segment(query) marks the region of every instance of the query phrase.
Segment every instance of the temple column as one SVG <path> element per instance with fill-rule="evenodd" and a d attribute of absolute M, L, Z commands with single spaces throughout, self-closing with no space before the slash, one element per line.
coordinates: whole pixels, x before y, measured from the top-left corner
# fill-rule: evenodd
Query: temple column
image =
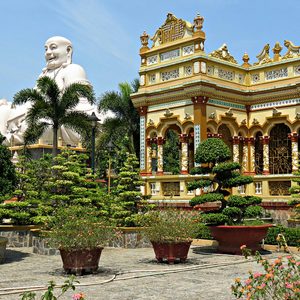
<path fill-rule="evenodd" d="M 294 172 L 298 171 L 298 167 L 299 163 L 298 158 L 298 139 L 299 135 L 295 132 L 291 133 L 287 136 L 291 139 L 292 157 L 292 172 Z"/>
<path fill-rule="evenodd" d="M 267 175 L 270 174 L 269 165 L 269 144 L 270 138 L 269 136 L 265 136 L 262 138 L 263 144 L 263 175 Z"/>
<path fill-rule="evenodd" d="M 207 136 L 207 130 L 206 109 L 206 105 L 208 101 L 209 98 L 205 96 L 199 96 L 195 97 L 192 97 L 191 99 L 194 105 L 194 152 L 196 153 L 197 148 L 201 141 L 205 140 Z M 197 162 L 196 164 L 195 162 L 195 166 L 198 166 Z"/>
<path fill-rule="evenodd" d="M 158 137 L 157 140 L 157 175 L 163 175 L 163 150 L 164 138 L 162 137 Z"/>
<path fill-rule="evenodd" d="M 245 138 L 243 142 L 243 151 L 242 168 L 242 172 L 245 174 L 249 173 L 248 172 L 248 158 L 249 154 L 248 147 L 248 138 Z"/>
<path fill-rule="evenodd" d="M 152 175 L 152 142 L 150 138 L 147 138 L 146 141 L 146 156 L 147 160 L 146 171 L 147 175 Z"/>
<path fill-rule="evenodd" d="M 181 150 L 181 174 L 188 174 L 188 135 L 186 134 L 180 134 Z"/>
<path fill-rule="evenodd" d="M 249 175 L 255 175 L 255 141 L 254 137 L 250 137 L 248 140 L 249 152 Z"/>
<path fill-rule="evenodd" d="M 240 137 L 238 136 L 234 136 L 232 140 L 233 144 L 233 162 L 237 162 L 238 164 L 239 160 L 239 149 Z"/>
<path fill-rule="evenodd" d="M 148 107 L 146 106 L 142 106 L 138 108 L 138 110 L 140 117 L 140 174 L 143 175 L 147 175 L 147 164 L 146 141 L 146 133 L 147 115 L 147 111 Z"/>

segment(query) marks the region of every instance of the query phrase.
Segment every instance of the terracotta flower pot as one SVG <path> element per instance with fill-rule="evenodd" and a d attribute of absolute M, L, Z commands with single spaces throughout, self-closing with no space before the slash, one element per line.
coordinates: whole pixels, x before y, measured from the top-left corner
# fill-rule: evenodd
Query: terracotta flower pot
<path fill-rule="evenodd" d="M 156 259 L 160 262 L 166 261 L 170 264 L 172 264 L 176 261 L 178 261 L 182 262 L 186 261 L 189 250 L 191 243 L 191 241 L 183 242 L 172 243 L 162 242 L 155 242 L 151 241 L 155 253 Z"/>
<path fill-rule="evenodd" d="M 269 228 L 273 226 L 272 224 L 263 224 L 265 225 L 245 226 L 226 226 L 228 225 L 212 226 L 210 228 L 211 234 L 213 238 L 217 240 L 219 244 L 218 248 L 218 252 L 223 253 L 242 255 L 240 247 L 243 245 L 245 245 L 254 252 L 261 250 L 261 242 L 265 237 Z"/>
<path fill-rule="evenodd" d="M 59 249 L 61 256 L 64 270 L 69 274 L 83 275 L 84 274 L 97 272 L 98 268 L 100 257 L 103 248 L 99 247 L 100 248 L 91 249 L 73 250 L 69 250 Z"/>

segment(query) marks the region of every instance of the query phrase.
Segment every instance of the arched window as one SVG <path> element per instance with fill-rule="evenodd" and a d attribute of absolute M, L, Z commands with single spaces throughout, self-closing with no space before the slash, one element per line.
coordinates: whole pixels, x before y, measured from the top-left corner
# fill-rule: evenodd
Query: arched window
<path fill-rule="evenodd" d="M 232 136 L 230 131 L 226 124 L 222 124 L 218 129 L 218 133 L 221 134 L 222 134 L 222 139 L 226 144 L 229 148 L 231 152 L 231 158 L 232 156 L 233 151 L 232 140 Z"/>
<path fill-rule="evenodd" d="M 195 152 L 194 145 L 194 130 L 195 129 L 191 128 L 188 134 L 188 173 L 190 173 L 191 169 L 195 168 L 194 167 L 194 150 Z"/>
<path fill-rule="evenodd" d="M 241 133 L 238 134 L 239 138 L 239 163 L 242 167 L 243 163 L 243 138 Z"/>
<path fill-rule="evenodd" d="M 163 164 L 164 172 L 169 172 L 173 174 L 179 174 L 180 172 L 181 159 L 180 155 L 181 151 L 179 136 L 180 132 L 180 128 L 179 127 L 174 125 L 167 130 L 165 136 L 165 142 L 163 146 Z"/>
<path fill-rule="evenodd" d="M 263 137 L 261 132 L 257 132 L 255 136 L 255 173 L 258 174 L 262 174 L 264 165 L 263 164 L 263 143 L 262 139 Z"/>
<path fill-rule="evenodd" d="M 292 173 L 292 167 L 291 146 L 291 142 L 287 135 L 291 132 L 290 131 L 289 127 L 282 123 L 275 125 L 272 129 L 270 133 L 269 152 L 269 168 L 271 174 L 288 174 Z"/>

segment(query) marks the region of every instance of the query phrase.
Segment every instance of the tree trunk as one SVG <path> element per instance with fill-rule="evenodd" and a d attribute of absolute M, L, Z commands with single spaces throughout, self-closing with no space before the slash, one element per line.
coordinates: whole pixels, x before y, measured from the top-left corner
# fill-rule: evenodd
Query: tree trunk
<path fill-rule="evenodd" d="M 52 156 L 55 157 L 57 156 L 58 152 L 58 126 L 53 126 L 53 141 Z"/>

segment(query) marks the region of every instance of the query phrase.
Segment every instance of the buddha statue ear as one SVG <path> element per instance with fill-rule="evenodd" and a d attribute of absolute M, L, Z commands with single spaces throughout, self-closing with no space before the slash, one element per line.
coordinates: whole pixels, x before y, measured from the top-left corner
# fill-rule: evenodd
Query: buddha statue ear
<path fill-rule="evenodd" d="M 66 63 L 69 64 L 73 63 L 72 62 L 72 54 L 73 50 L 71 45 L 68 45 L 67 48 L 67 59 Z"/>

